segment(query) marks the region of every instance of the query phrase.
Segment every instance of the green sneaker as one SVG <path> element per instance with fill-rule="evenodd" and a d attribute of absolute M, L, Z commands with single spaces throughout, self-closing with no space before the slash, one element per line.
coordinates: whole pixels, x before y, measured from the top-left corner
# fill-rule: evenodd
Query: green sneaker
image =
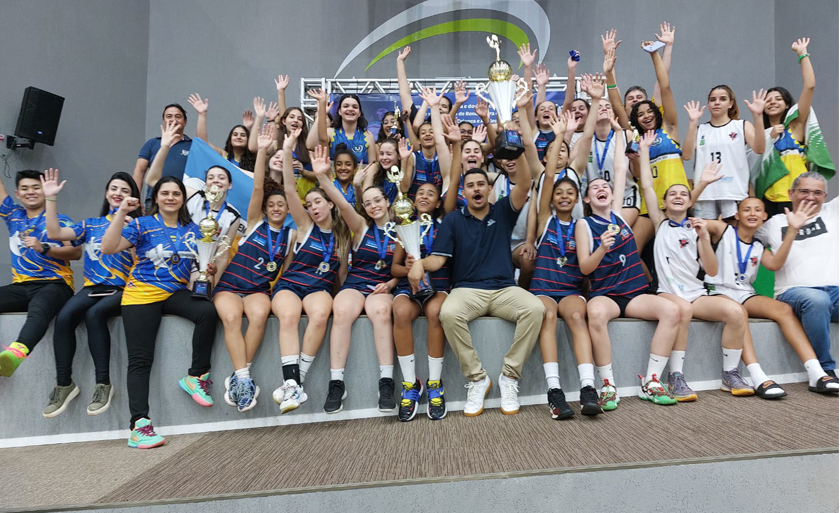
<path fill-rule="evenodd" d="M 639 395 L 640 399 L 652 402 L 659 405 L 672 405 L 678 402 L 676 398 L 661 383 L 654 373 L 651 380 L 644 384 L 644 377 L 641 375 L 638 376 L 643 383 Z"/>
<path fill-rule="evenodd" d="M 182 378 L 179 383 L 180 388 L 190 395 L 195 402 L 205 407 L 212 407 L 214 403 L 209 393 L 209 385 L 213 383 L 209 379 L 209 373 L 206 373 L 200 377 L 188 376 Z"/>
<path fill-rule="evenodd" d="M 76 398 L 79 394 L 79 389 L 73 382 L 68 386 L 55 386 L 50 395 L 49 403 L 45 408 L 42 415 L 46 418 L 52 418 L 57 416 L 64 412 L 72 400 Z"/>
<path fill-rule="evenodd" d="M 3 346 L 4 350 L 0 354 L 0 376 L 11 377 L 20 364 L 27 356 L 29 352 L 28 348 L 25 345 L 18 342 L 14 342 L 7 346 Z"/>
<path fill-rule="evenodd" d="M 599 399 L 599 403 L 603 411 L 611 411 L 616 409 L 621 399 L 617 395 L 617 389 L 606 379 L 604 379 L 604 384 L 600 390 Z"/>
<path fill-rule="evenodd" d="M 164 445 L 166 440 L 155 432 L 150 420 L 145 418 L 141 418 L 135 422 L 134 428 L 131 432 L 128 444 L 129 448 L 148 449 Z"/>
<path fill-rule="evenodd" d="M 114 394 L 113 385 L 97 384 L 94 389 L 92 399 L 87 409 L 87 414 L 91 416 L 98 415 L 107 411 L 109 407 Z"/>

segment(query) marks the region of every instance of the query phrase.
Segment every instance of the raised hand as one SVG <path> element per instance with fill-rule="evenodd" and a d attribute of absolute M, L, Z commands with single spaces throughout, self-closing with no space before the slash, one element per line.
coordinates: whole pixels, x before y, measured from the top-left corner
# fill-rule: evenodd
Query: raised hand
<path fill-rule="evenodd" d="M 274 132 L 275 130 L 275 123 L 264 123 L 260 129 L 259 135 L 257 140 L 258 146 L 258 150 L 266 150 L 274 142 L 275 138 Z"/>
<path fill-rule="evenodd" d="M 315 147 L 313 154 L 313 158 L 311 162 L 312 166 L 312 172 L 318 176 L 327 176 L 331 169 L 330 165 L 329 150 L 324 146 L 319 145 Z M 294 132 L 300 132 L 299 129 Z"/>
<path fill-rule="evenodd" d="M 791 49 L 799 55 L 804 55 L 807 51 L 807 47 L 810 42 L 810 38 L 801 38 L 791 44 Z"/>
<path fill-rule="evenodd" d="M 420 92 L 419 96 L 431 107 L 437 106 L 440 101 L 440 95 L 437 95 L 436 88 L 430 88 L 426 87 Z"/>
<path fill-rule="evenodd" d="M 602 98 L 605 90 L 605 83 L 603 75 L 600 73 L 598 73 L 592 77 L 592 84 L 590 88 L 589 94 L 594 98 Z"/>
<path fill-rule="evenodd" d="M 585 121 L 585 117 L 581 117 L 580 119 L 576 119 L 569 110 L 564 114 L 567 116 L 566 123 L 566 132 L 572 132 L 577 131 L 580 125 Z"/>
<path fill-rule="evenodd" d="M 575 70 L 579 62 L 579 61 L 574 60 L 571 56 L 567 59 L 567 69 L 571 70 Z"/>
<path fill-rule="evenodd" d="M 821 207 L 812 201 L 802 201 L 799 204 L 795 212 L 791 212 L 786 206 L 785 210 L 785 214 L 787 218 L 789 227 L 797 232 L 805 223 L 809 219 L 814 216 L 819 212 Z"/>
<path fill-rule="evenodd" d="M 615 113 L 611 113 L 610 116 L 610 123 L 612 130 L 616 132 L 617 133 L 621 133 L 623 132 L 623 128 L 618 121 L 617 117 L 616 117 Z"/>
<path fill-rule="evenodd" d="M 279 74 L 277 79 L 274 79 L 277 91 L 284 91 L 288 86 L 290 82 L 289 75 L 285 75 Z"/>
<path fill-rule="evenodd" d="M 119 210 L 126 214 L 140 208 L 140 202 L 138 198 L 132 197 L 127 197 L 121 202 L 119 206 Z"/>
<path fill-rule="evenodd" d="M 553 132 L 558 140 L 562 134 L 564 134 L 567 128 L 567 124 L 570 113 L 568 111 L 559 116 L 553 115 L 550 124 Z"/>
<path fill-rule="evenodd" d="M 689 117 L 690 122 L 698 122 L 702 116 L 706 108 L 705 104 L 701 106 L 700 102 L 696 101 L 691 101 L 684 105 L 684 107 Z"/>
<path fill-rule="evenodd" d="M 663 22 L 660 26 L 660 34 L 656 34 L 655 36 L 657 40 L 668 45 L 673 45 L 675 37 L 674 35 L 675 31 L 675 26 L 672 27 L 669 22 Z"/>
<path fill-rule="evenodd" d="M 649 149 L 655 140 L 656 136 L 655 131 L 649 129 L 641 138 L 639 141 L 640 149 L 644 149 L 649 150 Z"/>
<path fill-rule="evenodd" d="M 531 93 L 530 87 L 516 102 L 517 107 L 521 109 L 528 108 L 532 104 L 533 96 L 532 91 Z"/>
<path fill-rule="evenodd" d="M 189 96 L 188 101 L 193 107 L 197 112 L 200 115 L 206 114 L 208 110 L 208 98 L 203 100 L 198 93 L 194 93 Z"/>
<path fill-rule="evenodd" d="M 720 163 L 716 161 L 711 162 L 706 164 L 702 172 L 698 183 L 702 183 L 709 184 L 713 183 L 719 180 L 725 176 L 720 174 L 719 174 L 722 167 Z"/>
<path fill-rule="evenodd" d="M 601 245 L 605 248 L 606 251 L 608 251 L 611 249 L 615 242 L 615 235 L 606 230 L 600 236 Z"/>
<path fill-rule="evenodd" d="M 615 50 L 616 49 L 612 48 L 605 53 L 603 66 L 603 70 L 605 74 L 610 72 L 614 70 L 615 60 L 616 62 Z"/>
<path fill-rule="evenodd" d="M 589 92 L 592 86 L 592 75 L 586 73 L 581 76 L 581 80 L 580 85 L 582 91 L 586 93 L 591 97 L 593 95 Z"/>
<path fill-rule="evenodd" d="M 479 96 L 477 99 L 476 104 L 474 108 L 476 115 L 485 123 L 489 123 L 489 106 L 487 102 L 483 98 Z"/>
<path fill-rule="evenodd" d="M 298 138 L 303 128 L 299 128 L 288 133 L 287 133 L 283 143 L 283 150 L 293 151 L 296 146 Z"/>
<path fill-rule="evenodd" d="M 610 29 L 601 37 L 603 50 L 605 54 L 610 50 L 615 50 L 621 44 L 621 40 L 616 42 L 615 38 L 617 33 L 615 29 Z"/>
<path fill-rule="evenodd" d="M 266 119 L 271 120 L 275 120 L 279 114 L 278 106 L 277 102 L 271 102 L 266 110 Z"/>
<path fill-rule="evenodd" d="M 525 67 L 531 67 L 534 63 L 537 52 L 537 49 L 535 49 L 532 54 L 530 47 L 530 43 L 524 43 L 519 47 L 518 52 L 520 59 Z"/>
<path fill-rule="evenodd" d="M 242 124 L 250 131 L 253 126 L 255 121 L 254 114 L 251 110 L 247 109 L 243 112 L 242 119 Z"/>
<path fill-rule="evenodd" d="M 477 142 L 482 143 L 486 141 L 487 135 L 487 130 L 484 125 L 480 125 L 475 127 L 473 132 L 472 139 Z"/>
<path fill-rule="evenodd" d="M 535 76 L 536 82 L 538 86 L 545 86 L 548 84 L 550 75 L 547 67 L 543 62 L 537 65 L 535 72 Z"/>
<path fill-rule="evenodd" d="M 468 99 L 471 93 L 467 90 L 465 81 L 457 81 L 454 88 L 455 93 L 455 97 L 456 103 L 464 104 Z"/>
<path fill-rule="evenodd" d="M 170 121 L 165 127 L 161 124 L 161 147 L 165 147 L 170 148 L 181 139 L 178 133 L 178 126 L 174 121 Z"/>
<path fill-rule="evenodd" d="M 699 238 L 706 240 L 709 238 L 709 234 L 706 220 L 698 217 L 689 217 L 688 219 L 691 227 L 695 230 Z"/>
<path fill-rule="evenodd" d="M 653 44 L 653 41 L 649 40 L 645 40 L 640 43 L 640 47 L 647 52 L 647 50 L 645 50 L 645 47 Z"/>
<path fill-rule="evenodd" d="M 408 158 L 412 155 L 412 151 L 408 145 L 408 140 L 405 138 L 401 138 L 398 144 L 398 148 L 400 159 L 403 160 Z M 448 117 L 447 115 L 443 117 Z"/>
<path fill-rule="evenodd" d="M 455 123 L 449 116 L 442 116 L 441 119 L 444 130 L 444 137 L 450 142 L 456 142 L 461 139 L 461 135 L 459 127 Z"/>
<path fill-rule="evenodd" d="M 265 118 L 266 109 L 265 108 L 265 100 L 261 97 L 258 96 L 253 99 L 253 105 L 255 114 L 259 118 Z"/>
<path fill-rule="evenodd" d="M 328 96 L 326 92 L 323 89 L 320 88 L 316 89 L 311 89 L 307 91 L 308 95 L 320 103 L 322 102 L 326 103 Z"/>
<path fill-rule="evenodd" d="M 66 180 L 59 182 L 59 169 L 48 168 L 41 177 L 42 189 L 45 197 L 54 197 L 58 195 L 63 188 L 66 182 Z"/>
<path fill-rule="evenodd" d="M 761 116 L 764 113 L 766 93 L 764 89 L 761 89 L 757 94 L 754 90 L 752 93 L 752 102 L 744 100 L 747 105 L 748 109 L 755 115 Z"/>
<path fill-rule="evenodd" d="M 400 62 L 404 62 L 408 56 L 410 54 L 411 50 L 410 46 L 406 46 L 405 48 L 398 53 L 397 60 Z"/>

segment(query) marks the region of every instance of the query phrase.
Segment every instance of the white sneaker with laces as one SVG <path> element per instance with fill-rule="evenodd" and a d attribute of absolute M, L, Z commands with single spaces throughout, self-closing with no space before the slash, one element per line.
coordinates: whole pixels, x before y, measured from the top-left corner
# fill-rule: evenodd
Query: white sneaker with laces
<path fill-rule="evenodd" d="M 285 382 L 281 389 L 285 389 L 283 398 L 279 403 L 281 413 L 287 413 L 296 409 L 309 398 L 307 396 L 303 391 L 303 387 L 290 379 Z M 278 396 L 274 395 L 275 402 L 277 402 Z M 276 390 L 274 394 L 278 394 Z"/>
<path fill-rule="evenodd" d="M 467 389 L 467 400 L 464 407 L 464 415 L 470 417 L 476 416 L 482 413 L 484 408 L 484 399 L 488 394 L 492 383 L 488 375 L 482 381 L 470 382 L 465 385 Z"/>
<path fill-rule="evenodd" d="M 499 380 L 499 384 L 501 395 L 501 410 L 503 414 L 509 415 L 518 414 L 520 407 L 518 396 L 518 381 L 507 377 L 501 374 Z"/>

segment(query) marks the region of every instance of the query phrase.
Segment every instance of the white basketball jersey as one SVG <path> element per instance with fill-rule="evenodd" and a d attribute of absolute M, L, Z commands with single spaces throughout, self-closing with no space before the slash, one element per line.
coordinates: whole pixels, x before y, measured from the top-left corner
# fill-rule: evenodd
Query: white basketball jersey
<path fill-rule="evenodd" d="M 567 168 L 561 177 L 561 172 L 557 172 L 555 175 L 555 183 L 567 175 L 571 180 L 575 182 L 578 187 L 579 191 L 578 201 L 573 208 L 572 216 L 575 220 L 583 218 L 584 216 L 582 197 L 584 193 L 580 180 L 575 172 L 571 168 Z M 537 198 L 537 213 L 539 213 L 539 197 L 541 193 L 545 178 L 545 172 L 542 172 L 538 178 L 536 192 L 533 197 Z"/>
<path fill-rule="evenodd" d="M 656 233 L 654 248 L 655 263 L 658 279 L 658 293 L 670 293 L 687 300 L 692 301 L 706 292 L 701 277 L 701 266 L 697 246 L 698 235 L 694 230 L 686 225 L 681 226 L 667 219 L 662 221 Z"/>
<path fill-rule="evenodd" d="M 187 207 L 193 222 L 198 225 L 202 219 L 208 217 L 207 204 L 203 191 L 199 190 L 194 195 L 190 197 L 187 203 Z M 219 235 L 226 235 L 231 225 L 240 218 L 239 212 L 229 204 L 226 203 L 224 209 L 220 212 L 213 211 L 209 214 L 219 223 Z M 240 232 L 245 232 L 240 227 Z"/>
<path fill-rule="evenodd" d="M 720 174 L 723 178 L 707 186 L 700 196 L 700 200 L 708 201 L 713 200 L 731 200 L 740 201 L 747 197 L 749 189 L 749 181 L 750 173 L 747 155 L 749 147 L 745 139 L 745 120 L 731 120 L 723 126 L 715 127 L 709 122 L 702 124 L 698 127 L 695 155 L 695 180 L 699 180 L 705 166 L 713 161 L 721 162 Z"/>
<path fill-rule="evenodd" d="M 751 245 L 740 241 L 735 230 L 732 226 L 728 226 L 722 235 L 715 252 L 718 262 L 718 274 L 713 277 L 708 275 L 705 279 L 706 284 L 712 285 L 717 289 L 732 289 L 744 292 L 754 292 L 752 284 L 756 278 L 759 266 L 764 250 L 764 245 L 758 240 L 754 240 Z M 743 273 L 739 267 L 738 253 L 739 245 L 741 261 L 745 264 Z M 738 279 L 743 275 L 744 280 Z"/>

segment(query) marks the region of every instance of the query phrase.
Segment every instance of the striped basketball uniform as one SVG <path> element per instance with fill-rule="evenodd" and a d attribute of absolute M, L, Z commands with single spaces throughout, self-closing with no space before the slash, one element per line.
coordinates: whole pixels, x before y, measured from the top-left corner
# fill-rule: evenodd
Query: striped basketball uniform
<path fill-rule="evenodd" d="M 685 224 L 681 225 L 665 218 L 661 223 L 656 234 L 654 246 L 655 265 L 658 278 L 658 293 L 670 293 L 689 302 L 695 301 L 699 297 L 707 294 L 703 283 L 704 275 L 698 253 L 698 236 L 695 230 Z"/>
<path fill-rule="evenodd" d="M 584 191 L 581 187 L 581 182 L 577 174 L 574 169 L 568 167 L 556 173 L 554 181 L 555 183 L 565 177 L 571 178 L 570 179 L 577 184 L 579 190 L 578 201 L 573 208 L 572 215 L 573 219 L 580 219 L 584 217 L 583 204 L 581 199 L 584 195 Z M 537 181 L 537 185 L 535 197 L 539 198 L 545 179 L 545 172 L 542 172 Z M 539 214 L 539 202 L 537 205 L 537 211 Z"/>
<path fill-rule="evenodd" d="M 649 151 L 654 191 L 658 200 L 660 209 L 664 209 L 664 195 L 668 188 L 676 184 L 681 184 L 688 187 L 688 182 L 685 172 L 681 155 L 682 151 L 678 142 L 673 139 L 660 127 L 655 132 L 656 137 Z M 648 211 L 642 196 L 640 214 L 647 214 Z"/>
<path fill-rule="evenodd" d="M 613 189 L 616 181 L 614 169 L 616 154 L 616 137 L 623 137 L 623 133 L 616 133 L 611 130 L 606 141 L 601 141 L 597 136 L 593 136 L 587 164 L 581 180 L 581 187 L 584 192 L 590 183 L 596 179 L 606 180 Z M 626 176 L 625 181 L 624 199 L 622 204 L 623 208 L 640 208 L 640 193 L 628 165 L 625 172 Z M 617 157 L 627 160 L 626 156 L 620 155 Z"/>
<path fill-rule="evenodd" d="M 549 144 L 556 139 L 556 135 L 554 133 L 552 129 L 546 130 L 539 129 L 534 139 L 535 144 L 540 161 L 544 161 L 546 150 Z"/>
<path fill-rule="evenodd" d="M 344 143 L 350 151 L 354 153 L 358 162 L 368 164 L 368 142 L 365 131 L 358 127 L 354 133 L 352 139 L 348 138 L 342 127 L 334 129 L 334 133 L 330 140 L 330 156 L 331 162 L 335 157 L 335 150 L 338 144 Z"/>
<path fill-rule="evenodd" d="M 431 284 L 436 292 L 444 292 L 448 293 L 450 289 L 450 278 L 449 259 L 447 259 L 445 264 L 438 270 L 430 273 Z M 425 237 L 421 237 L 421 259 L 431 254 L 434 239 L 443 220 L 437 219 L 427 233 Z M 407 278 L 402 278 L 399 282 L 396 288 L 395 296 L 405 295 L 410 297 L 413 293 L 409 282 Z"/>
<path fill-rule="evenodd" d="M 571 295 L 580 295 L 583 276 L 580 270 L 576 253 L 575 230 L 575 221 L 567 223 L 552 216 L 547 221 L 541 236 L 538 241 L 535 268 L 529 291 L 538 296 L 547 296 L 558 302 L 564 297 Z M 561 255 L 561 244 L 565 249 L 565 255 Z"/>
<path fill-rule="evenodd" d="M 432 183 L 440 191 L 443 185 L 443 180 L 437 155 L 436 153 L 432 160 L 427 160 L 424 156 L 422 151 L 417 151 L 413 153 L 414 157 L 414 174 L 408 194 L 409 198 L 413 201 L 420 186 L 426 183 Z"/>
<path fill-rule="evenodd" d="M 279 232 L 272 229 L 266 221 L 262 220 L 250 231 L 239 245 L 238 249 L 216 286 L 214 292 L 226 291 L 241 294 L 261 293 L 269 294 L 272 285 L 277 279 L 289 248 L 292 244 L 293 231 L 287 227 L 283 227 Z M 269 242 L 276 251 L 273 261 L 277 267 L 270 272 L 266 267 L 267 263 L 272 261 L 269 255 Z"/>
<path fill-rule="evenodd" d="M 322 291 L 331 292 L 340 264 L 338 253 L 338 241 L 333 238 L 332 232 L 319 229 L 313 222 L 302 245 L 295 242 L 293 259 L 272 290 L 272 296 L 281 290 L 290 290 L 302 298 L 311 293 Z M 324 253 L 328 251 L 332 239 L 333 247 L 328 257 L 329 270 L 322 273 L 318 269 L 324 258 Z"/>
<path fill-rule="evenodd" d="M 765 248 L 761 242 L 754 239 L 750 245 L 741 241 L 736 231 L 732 226 L 728 226 L 723 233 L 715 251 L 718 262 L 718 272 L 716 276 L 705 276 L 705 282 L 710 295 L 723 294 L 742 304 L 751 297 L 757 295 L 752 285 L 757 275 L 760 262 Z M 741 274 L 738 263 L 738 246 L 740 246 L 741 260 L 746 262 L 743 281 L 738 278 Z"/>
<path fill-rule="evenodd" d="M 155 303 L 166 300 L 173 293 L 185 288 L 189 281 L 194 257 L 184 242 L 185 235 L 192 232 L 197 239 L 202 238 L 198 226 L 193 223 L 184 226 L 170 227 L 166 226 L 159 214 L 155 216 L 144 216 L 133 220 L 122 231 L 122 237 L 134 245 L 137 260 L 131 271 L 122 298 L 121 305 L 138 305 Z"/>
<path fill-rule="evenodd" d="M 807 164 L 804 147 L 800 142 L 795 140 L 792 133 L 788 127 L 774 142 L 769 139 L 769 135 L 772 128 L 767 128 L 765 132 L 767 139 L 766 152 L 775 150 L 779 153 L 782 161 L 788 169 L 788 174 L 771 185 L 765 192 L 764 197 L 768 200 L 777 203 L 790 202 L 789 193 L 794 179 L 807 171 Z"/>
<path fill-rule="evenodd" d="M 391 274 L 391 264 L 396 243 L 387 237 L 382 229 L 374 225 L 365 228 L 359 244 L 354 250 L 352 264 L 341 290 L 348 289 L 356 290 L 365 295 L 369 294 L 377 284 L 386 282 L 393 278 Z M 385 249 L 385 256 L 381 258 L 376 240 L 377 235 L 381 244 Z M 382 265 L 379 269 L 375 268 L 380 259 L 384 260 Z"/>
<path fill-rule="evenodd" d="M 74 245 L 83 244 L 84 254 L 84 286 L 104 285 L 122 288 L 126 285 L 130 271 L 134 264 L 134 258 L 130 250 L 126 250 L 110 255 L 101 254 L 101 242 L 104 234 L 110 224 L 110 216 L 85 219 L 83 222 L 72 227 L 76 237 L 73 242 Z"/>
<path fill-rule="evenodd" d="M 613 212 L 620 230 L 615 236 L 615 242 L 594 271 L 589 275 L 591 284 L 590 297 L 605 296 L 620 296 L 632 298 L 643 293 L 648 287 L 641 264 L 640 258 L 633 233 L 619 213 Z M 600 238 L 609 224 L 591 216 L 584 218 L 586 228 L 590 236 L 589 240 L 590 252 L 594 252 L 600 244 Z"/>

